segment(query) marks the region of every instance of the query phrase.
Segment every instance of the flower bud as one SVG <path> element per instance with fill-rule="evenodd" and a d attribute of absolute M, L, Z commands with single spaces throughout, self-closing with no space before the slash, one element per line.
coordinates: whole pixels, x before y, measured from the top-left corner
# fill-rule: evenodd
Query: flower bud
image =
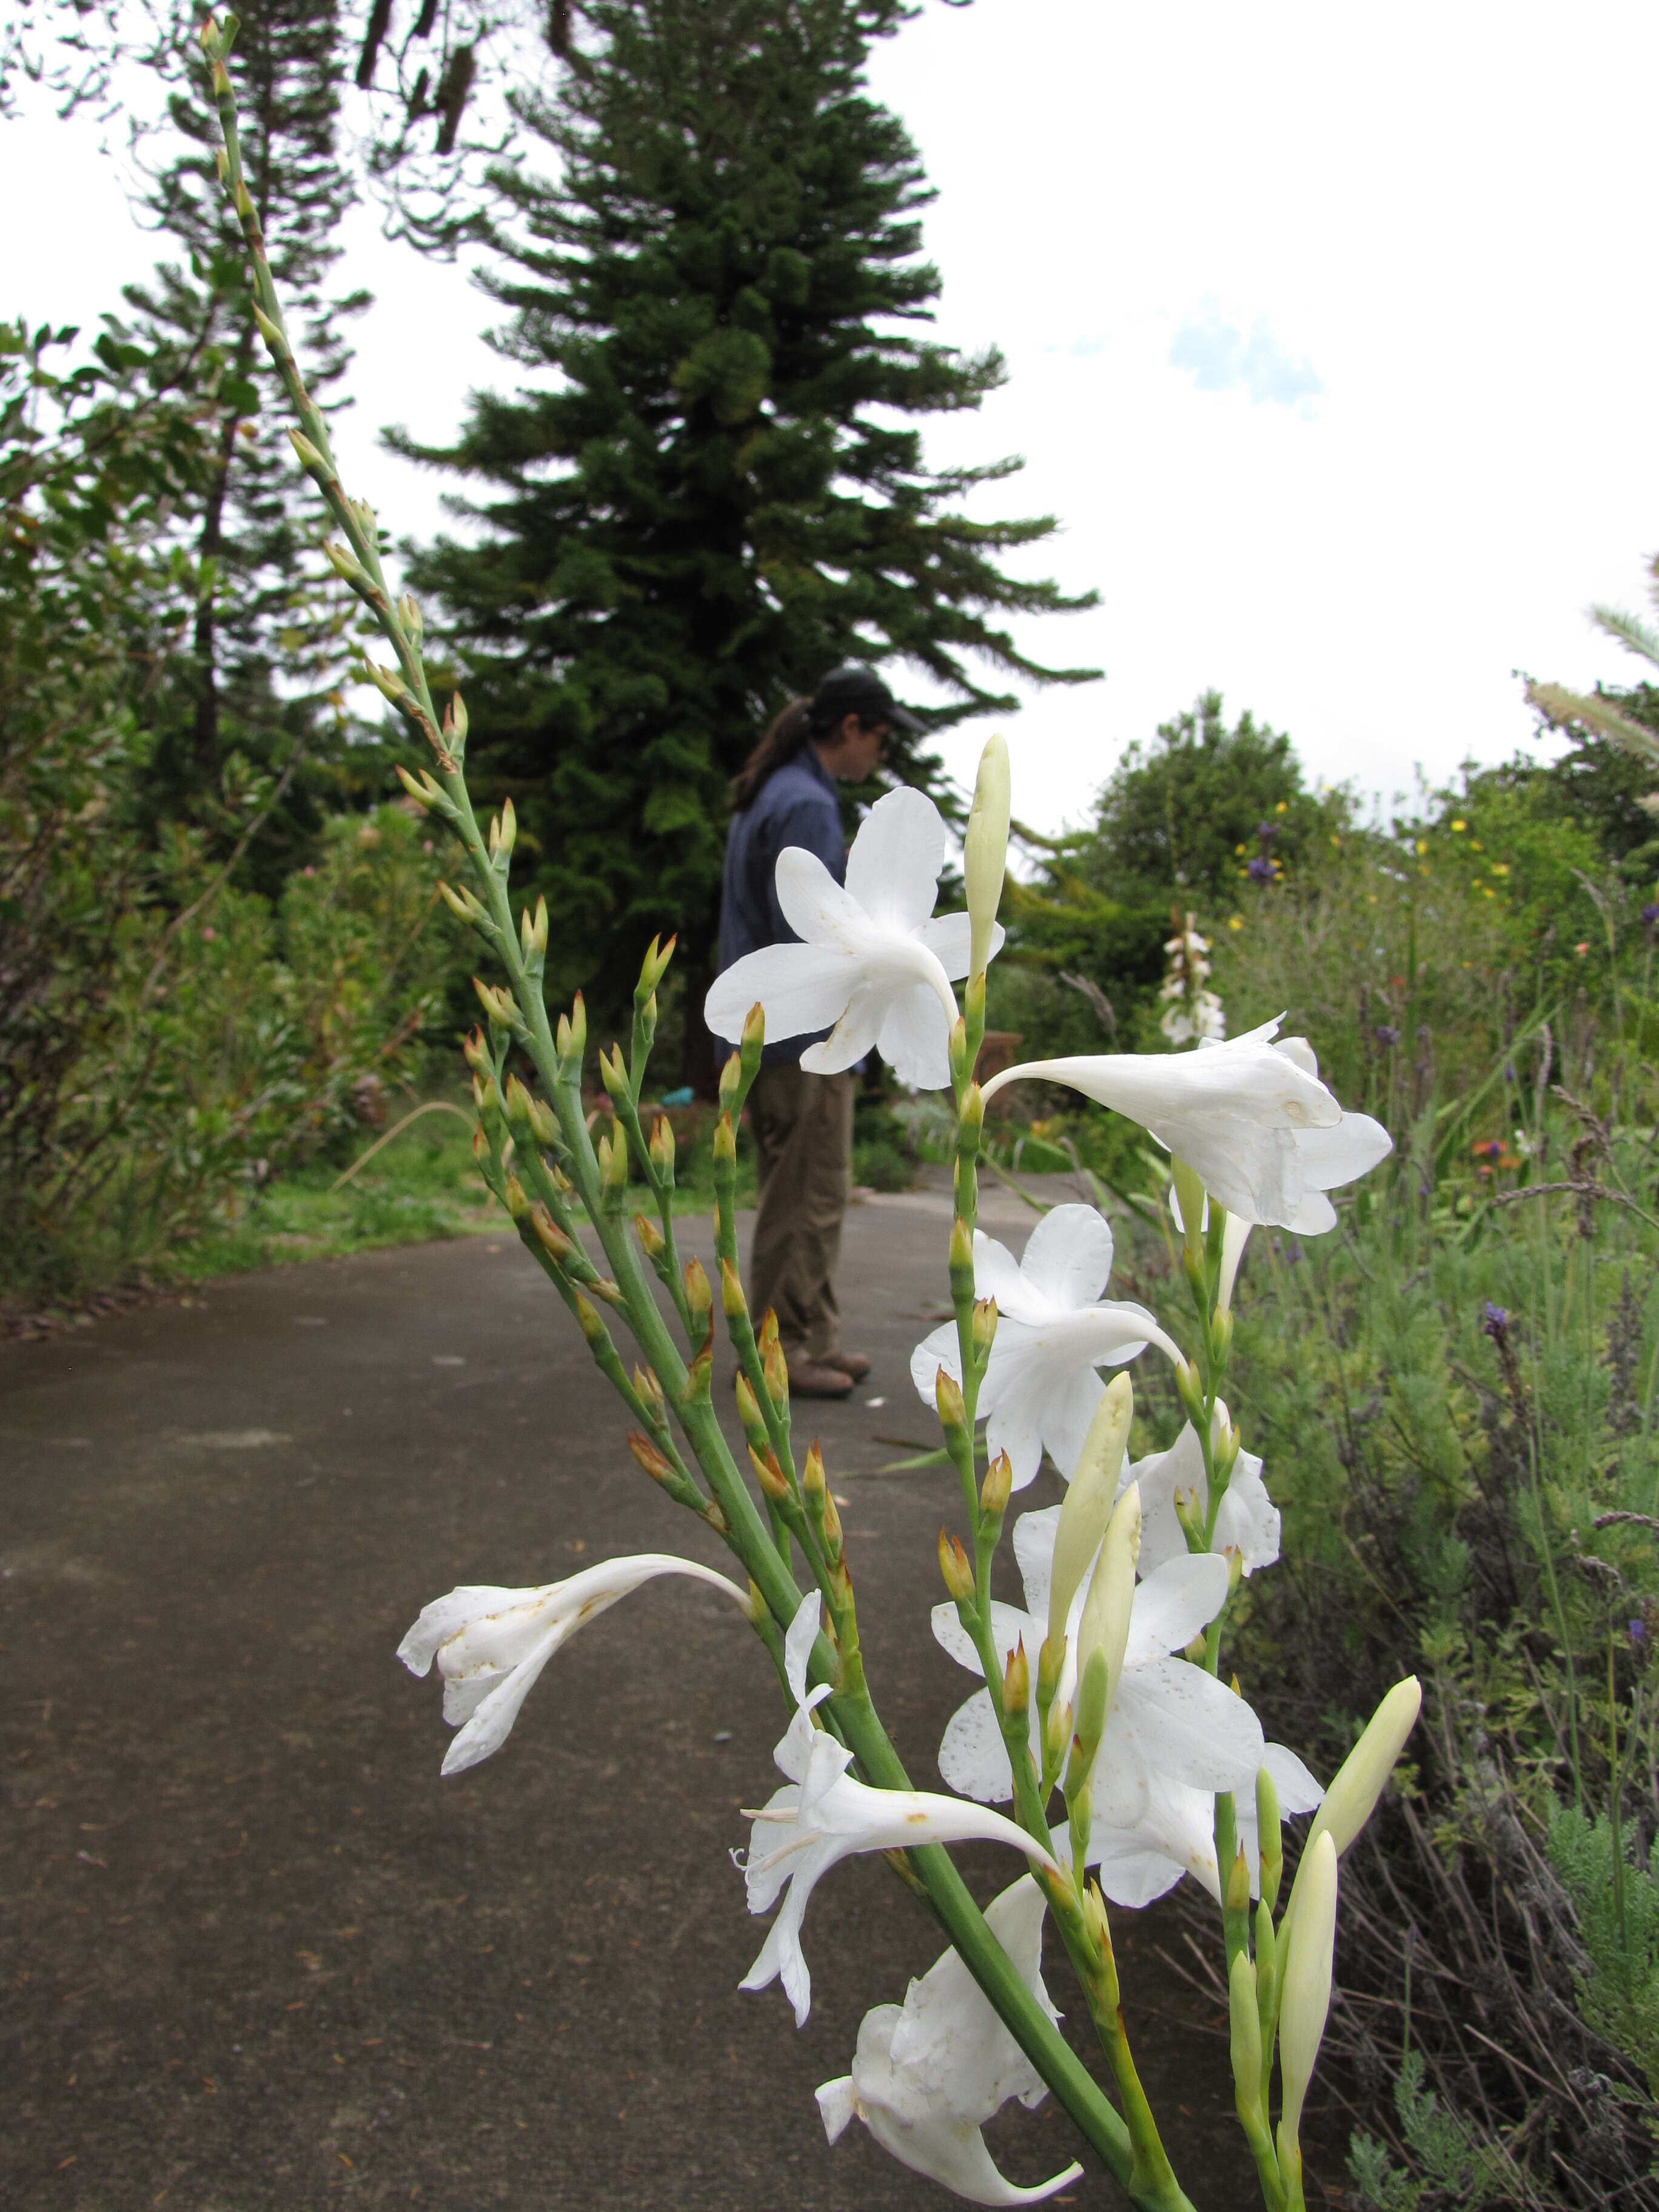
<path fill-rule="evenodd" d="M 1276 1905 L 1282 1874 L 1283 1861 L 1280 1807 L 1272 1772 L 1264 1765 L 1257 1771 L 1255 1796 L 1260 1850 L 1260 1893 L 1270 1913 Z"/>
<path fill-rule="evenodd" d="M 568 1023 L 569 1048 L 571 1055 L 579 1060 L 585 1057 L 586 1037 L 586 1017 L 583 995 L 580 989 L 574 994 Z"/>
<path fill-rule="evenodd" d="M 1095 1950 L 1108 1960 L 1113 1957 L 1113 1949 L 1103 1898 L 1097 1884 L 1091 1881 L 1085 1892 L 1083 1902 L 1083 1912 L 1088 1936 Z"/>
<path fill-rule="evenodd" d="M 712 1141 L 712 1157 L 714 1166 L 719 1170 L 734 1166 L 736 1158 L 735 1131 L 730 1113 L 722 1112 L 716 1122 Z"/>
<path fill-rule="evenodd" d="M 1211 1339 L 1215 1361 L 1218 1366 L 1225 1363 L 1230 1356 L 1232 1331 L 1232 1318 L 1230 1308 L 1224 1308 L 1218 1304 L 1212 1314 L 1211 1325 Z"/>
<path fill-rule="evenodd" d="M 765 1035 L 764 1007 L 757 1001 L 745 1018 L 741 1036 L 740 1051 L 745 1079 L 750 1082 L 760 1065 Z"/>
<path fill-rule="evenodd" d="M 707 1330 L 712 1309 L 712 1288 L 701 1261 L 695 1255 L 684 1265 L 684 1287 L 693 1335 L 701 1338 Z"/>
<path fill-rule="evenodd" d="M 973 1237 L 964 1219 L 958 1212 L 953 1218 L 948 1249 L 948 1266 L 953 1279 L 966 1271 L 971 1296 L 974 1255 Z"/>
<path fill-rule="evenodd" d="M 1175 1362 L 1174 1378 L 1182 1403 L 1194 1425 L 1201 1431 L 1205 1416 L 1205 1395 L 1198 1370 L 1194 1364 L 1183 1358 Z"/>
<path fill-rule="evenodd" d="M 508 1125 L 517 1133 L 527 1130 L 529 1122 L 529 1095 L 515 1073 L 508 1074 L 504 1096 L 504 1109 Z"/>
<path fill-rule="evenodd" d="M 635 995 L 642 1000 L 648 998 L 655 994 L 672 960 L 677 944 L 677 935 L 671 934 L 664 945 L 654 934 L 643 959 Z"/>
<path fill-rule="evenodd" d="M 822 1502 L 828 1495 L 825 1472 L 819 1444 L 816 1439 L 809 1449 L 803 1464 L 801 1479 L 804 1495 L 815 1514 L 822 1510 Z"/>
<path fill-rule="evenodd" d="M 963 1133 L 975 1139 L 982 1127 L 984 1114 L 983 1095 L 980 1085 L 975 1081 L 969 1084 L 960 1110 L 959 1123 Z"/>
<path fill-rule="evenodd" d="M 531 1202 L 516 1176 L 509 1171 L 505 1179 L 504 1191 L 505 1203 L 510 1217 L 516 1222 L 527 1220 L 531 1212 Z"/>
<path fill-rule="evenodd" d="M 1247 1951 L 1241 1948 L 1234 1957 L 1229 1984 L 1231 2057 L 1237 2105 L 1241 2113 L 1254 2115 L 1261 2098 L 1262 2043 L 1255 1970 Z"/>
<path fill-rule="evenodd" d="M 493 1075 L 494 1063 L 482 1030 L 475 1026 L 463 1042 L 463 1054 L 468 1066 L 481 1078 Z"/>
<path fill-rule="evenodd" d="M 1094 1651 L 1105 1652 L 1113 1692 L 1120 1680 L 1128 1636 L 1141 1532 L 1141 1504 L 1139 1482 L 1131 1482 L 1117 1502 L 1100 1550 L 1079 1629 L 1079 1654 L 1085 1667 Z"/>
<path fill-rule="evenodd" d="M 562 1265 L 573 1255 L 576 1249 L 573 1242 L 556 1224 L 544 1204 L 538 1201 L 531 1207 L 529 1218 L 533 1232 L 550 1255 Z"/>
<path fill-rule="evenodd" d="M 626 1138 L 622 1129 L 618 1127 L 613 1131 L 611 1141 L 609 1161 L 605 1171 L 607 1194 L 619 1199 L 627 1188 L 629 1178 L 629 1155 Z"/>
<path fill-rule="evenodd" d="M 654 1264 L 665 1251 L 665 1239 L 659 1226 L 641 1212 L 634 1216 L 635 1231 L 642 1251 L 649 1262 Z"/>
<path fill-rule="evenodd" d="M 763 1415 L 753 1390 L 746 1377 L 740 1371 L 736 1377 L 735 1393 L 738 1418 L 750 1447 L 764 1447 L 767 1442 L 767 1433 Z"/>
<path fill-rule="evenodd" d="M 722 1309 L 727 1321 L 734 1321 L 746 1316 L 748 1311 L 746 1300 L 737 1268 L 730 1260 L 722 1257 L 720 1261 Z"/>
<path fill-rule="evenodd" d="M 1061 1638 L 1073 1598 L 1101 1545 L 1112 1514 L 1133 1416 L 1133 1389 L 1127 1373 L 1121 1371 L 1112 1379 L 1097 1406 L 1061 1507 L 1054 1545 L 1047 1633 L 1051 1640 Z"/>
<path fill-rule="evenodd" d="M 977 1300 L 974 1305 L 972 1322 L 972 1341 L 975 1360 L 982 1367 L 988 1359 L 994 1341 L 999 1318 L 999 1312 L 994 1298 Z"/>
<path fill-rule="evenodd" d="M 729 1114 L 741 1088 L 742 1067 L 740 1054 L 732 1052 L 723 1065 L 719 1080 L 719 1102 L 723 1113 Z"/>
<path fill-rule="evenodd" d="M 627 1436 L 627 1441 L 634 1456 L 647 1474 L 659 1482 L 672 1479 L 674 1471 L 671 1464 L 654 1443 L 638 1431 L 629 1431 Z"/>
<path fill-rule="evenodd" d="M 672 1127 L 666 1117 L 659 1115 L 654 1123 L 649 1144 L 649 1156 L 659 1177 L 672 1182 L 675 1169 L 676 1148 Z"/>
<path fill-rule="evenodd" d="M 1414 1675 L 1398 1683 L 1386 1694 L 1364 1733 L 1332 1782 L 1313 1820 L 1280 1926 L 1281 1960 L 1294 1915 L 1298 1914 L 1304 1880 L 1316 1841 L 1328 1834 L 1339 1856 L 1355 1839 L 1371 1814 L 1420 1711 L 1421 1689 Z"/>
<path fill-rule="evenodd" d="M 1039 1652 L 1037 1684 L 1039 1705 L 1046 1711 L 1051 1708 L 1063 1671 L 1066 1650 L 1066 1638 L 1049 1635 L 1045 1638 Z"/>
<path fill-rule="evenodd" d="M 1177 1156 L 1172 1158 L 1173 1181 L 1186 1255 L 1202 1264 L 1207 1194 L 1201 1179 L 1188 1164 Z"/>
<path fill-rule="evenodd" d="M 950 1595 L 959 1603 L 971 1601 L 975 1595 L 975 1578 L 972 1566 L 961 1541 L 941 1528 L 939 1541 L 939 1553 L 941 1572 Z"/>
<path fill-rule="evenodd" d="M 1310 1840 L 1297 1879 L 1298 1911 L 1291 1929 L 1280 2002 L 1279 2039 L 1282 2095 L 1280 2143 L 1297 2146 L 1302 2111 L 1324 2032 L 1330 2002 L 1338 1889 L 1337 1853 L 1333 1836 L 1327 1831 Z"/>
<path fill-rule="evenodd" d="M 772 1338 L 763 1353 L 763 1377 L 775 1410 L 781 1414 L 787 1411 L 788 1401 L 788 1381 L 787 1362 L 777 1338 L 775 1322 Z"/>
<path fill-rule="evenodd" d="M 464 700 L 459 692 L 455 692 L 445 711 L 443 727 L 443 734 L 451 751 L 458 756 L 464 750 L 468 732 L 469 720 Z"/>
<path fill-rule="evenodd" d="M 832 1567 L 840 1565 L 843 1551 L 843 1539 L 842 1529 L 834 1497 L 826 1488 L 823 1493 L 822 1510 L 822 1526 L 824 1547 L 828 1559 Z"/>
<path fill-rule="evenodd" d="M 476 975 L 471 979 L 477 994 L 492 1028 L 507 1028 L 511 1026 L 514 1014 L 513 1002 L 508 994 L 503 989 L 486 984 Z"/>
<path fill-rule="evenodd" d="M 999 1520 L 1006 1514 L 1012 1493 L 1012 1464 L 1006 1452 L 999 1452 L 988 1467 L 981 1488 L 981 1507 L 983 1514 Z"/>
<path fill-rule="evenodd" d="M 953 1089 L 959 1092 L 964 1089 L 970 1073 L 969 1064 L 967 1033 L 965 1021 L 959 1014 L 952 1025 L 949 1041 L 949 1064 Z"/>
<path fill-rule="evenodd" d="M 431 800 L 427 792 L 401 763 L 394 763 L 395 771 L 407 794 L 416 805 L 424 811 L 429 810 Z M 447 886 L 441 883 L 439 888 L 441 894 L 447 891 Z"/>
<path fill-rule="evenodd" d="M 585 1339 L 592 1347 L 603 1340 L 606 1334 L 602 1318 L 586 1296 L 580 1289 L 575 1294 L 574 1302 L 578 1321 Z"/>
<path fill-rule="evenodd" d="M 471 925 L 477 925 L 484 910 L 474 896 L 464 887 L 458 892 L 446 882 L 440 881 L 437 889 L 445 902 L 458 919 Z"/>
<path fill-rule="evenodd" d="M 1250 1904 L 1250 1883 L 1249 1863 L 1243 1844 L 1238 1846 L 1228 1876 L 1224 1900 L 1224 1910 L 1235 1913 L 1248 1913 Z"/>
<path fill-rule="evenodd" d="M 663 1417 L 666 1407 L 661 1385 L 654 1372 L 648 1365 L 642 1368 L 636 1362 L 633 1375 L 633 1384 L 635 1393 L 653 1415 L 659 1419 Z"/>
<path fill-rule="evenodd" d="M 1257 1902 L 1255 1923 L 1259 2012 L 1263 2021 L 1277 2017 L 1274 2009 L 1277 1979 L 1277 1941 L 1271 1907 L 1265 1897 Z"/>
<path fill-rule="evenodd" d="M 1058 1772 L 1072 1735 L 1073 1708 L 1071 1703 L 1056 1699 L 1049 1707 L 1045 1734 L 1045 1774 Z"/>
<path fill-rule="evenodd" d="M 989 738 L 982 751 L 969 822 L 964 835 L 964 874 L 967 907 L 970 921 L 970 978 L 982 975 L 988 963 L 1005 872 L 1011 815 L 1011 775 L 1006 740 L 997 732 Z"/>
<path fill-rule="evenodd" d="M 288 436 L 302 468 L 320 483 L 325 483 L 332 473 L 325 457 L 319 448 L 296 428 L 289 427 Z M 271 325 L 274 336 L 265 340 L 273 351 L 277 351 L 281 344 L 280 333 Z"/>
<path fill-rule="evenodd" d="M 628 1075 L 618 1045 L 613 1043 L 610 1058 L 602 1048 L 599 1056 L 599 1066 L 602 1084 L 609 1097 L 616 1103 L 631 1096 Z"/>
<path fill-rule="evenodd" d="M 750 1457 L 764 1494 L 776 1504 L 789 1497 L 789 1484 L 775 1455 L 769 1445 L 763 1452 L 751 1443 L 749 1447 Z"/>
<path fill-rule="evenodd" d="M 1007 1659 L 1002 1688 L 1002 1698 L 1005 1713 L 1013 1719 L 1022 1719 L 1028 1710 L 1030 1687 L 1030 1669 L 1022 1635 Z"/>
<path fill-rule="evenodd" d="M 1109 1692 L 1109 1665 L 1105 1655 L 1097 1649 L 1091 1653 L 1083 1668 L 1075 1700 L 1072 1741 L 1063 1790 L 1069 1808 L 1073 1799 L 1086 1791 L 1107 1717 Z"/>
<path fill-rule="evenodd" d="M 965 1407 L 960 1386 L 943 1364 L 938 1369 L 935 1389 L 936 1406 L 939 1419 L 947 1434 L 964 1432 L 965 1427 Z"/>

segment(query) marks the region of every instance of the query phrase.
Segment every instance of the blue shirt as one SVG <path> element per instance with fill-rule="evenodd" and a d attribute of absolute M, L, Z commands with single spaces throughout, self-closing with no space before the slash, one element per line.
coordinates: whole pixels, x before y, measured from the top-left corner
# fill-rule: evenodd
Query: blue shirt
<path fill-rule="evenodd" d="M 784 917 L 776 896 L 775 871 L 778 857 L 787 846 L 800 846 L 817 855 L 838 883 L 844 882 L 847 858 L 836 787 L 810 741 L 794 758 L 774 772 L 748 805 L 732 818 L 724 866 L 718 969 L 721 972 L 750 952 L 775 944 L 800 941 Z M 768 1063 L 798 1058 L 811 1037 L 767 1044 L 763 1057 Z"/>

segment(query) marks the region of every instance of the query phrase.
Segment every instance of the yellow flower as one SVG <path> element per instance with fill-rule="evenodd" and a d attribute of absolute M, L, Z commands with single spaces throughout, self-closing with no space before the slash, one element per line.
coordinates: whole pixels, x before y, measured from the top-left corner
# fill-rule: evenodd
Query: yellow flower
<path fill-rule="evenodd" d="M 1479 852 L 1484 849 L 1480 841 L 1472 839 L 1470 849 Z"/>
<path fill-rule="evenodd" d="M 1425 855 L 1428 850 L 1427 840 L 1419 839 L 1416 842 L 1415 850 L 1419 856 Z"/>
<path fill-rule="evenodd" d="M 1279 814 L 1285 814 L 1287 811 L 1287 802 L 1282 799 L 1276 804 L 1275 811 Z"/>
<path fill-rule="evenodd" d="M 1509 864 L 1502 863 L 1493 863 L 1491 868 L 1491 872 L 1495 876 L 1502 878 L 1507 877 L 1510 871 Z"/>
<path fill-rule="evenodd" d="M 1467 823 L 1462 818 L 1454 818 L 1450 825 L 1453 833 L 1462 833 L 1467 829 Z"/>
<path fill-rule="evenodd" d="M 1241 915 L 1234 914 L 1229 920 L 1228 927 L 1234 931 L 1241 930 L 1244 926 L 1243 919 Z"/>
<path fill-rule="evenodd" d="M 1246 852 L 1247 847 L 1243 842 L 1236 845 L 1236 854 L 1242 855 Z"/>

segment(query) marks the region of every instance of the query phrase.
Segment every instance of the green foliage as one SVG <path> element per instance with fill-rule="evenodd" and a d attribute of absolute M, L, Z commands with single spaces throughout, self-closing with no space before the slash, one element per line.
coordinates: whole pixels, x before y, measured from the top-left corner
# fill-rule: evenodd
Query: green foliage
<path fill-rule="evenodd" d="M 864 88 L 866 52 L 902 20 L 899 0 L 592 0 L 562 97 L 520 102 L 524 122 L 557 167 L 552 181 L 527 164 L 498 176 L 517 219 L 494 230 L 493 294 L 511 313 L 501 349 L 534 380 L 514 398 L 482 397 L 453 447 L 410 450 L 483 488 L 480 544 L 441 543 L 416 566 L 416 582 L 441 598 L 465 674 L 479 789 L 513 791 L 526 890 L 544 890 L 562 923 L 548 975 L 556 995 L 580 983 L 599 1006 L 624 1002 L 635 945 L 653 930 L 678 930 L 690 1008 L 699 1009 L 714 948 L 729 781 L 774 713 L 841 659 L 906 656 L 957 698 L 935 722 L 1014 706 L 981 672 L 1078 680 L 1091 672 L 1042 670 L 1015 648 L 1007 617 L 1091 603 L 1003 573 L 1000 559 L 1044 538 L 1051 521 L 970 522 L 961 501 L 1014 464 L 939 472 L 925 465 L 917 419 L 975 407 L 1004 375 L 997 354 L 968 358 L 918 334 L 938 293 L 938 272 L 919 258 L 925 178 L 905 131 Z M 698 1020 L 685 1024 L 686 1073 L 702 1081 L 705 1043 Z M 903 774 L 930 777 L 932 757 L 896 744 Z"/>
<path fill-rule="evenodd" d="M 1591 1820 L 1576 1806 L 1558 1805 L 1551 1814 L 1547 1839 L 1548 1856 L 1572 1900 L 1587 1960 L 1575 1977 L 1581 2006 L 1590 2026 L 1636 2062 L 1644 2074 L 1650 2097 L 1659 2102 L 1659 1884 L 1637 1856 L 1640 1837 L 1626 1828 L 1618 1832 L 1606 1812 Z"/>
<path fill-rule="evenodd" d="M 1416 2212 L 1427 2197 L 1475 2212 L 1486 2205 L 1512 2201 L 1512 2173 L 1508 2161 L 1494 2148 L 1479 2144 L 1425 2086 L 1425 2067 L 1420 2052 L 1408 2051 L 1402 2060 L 1393 2093 L 1400 2135 L 1410 2154 L 1413 2172 L 1394 2166 L 1383 2144 L 1363 2131 L 1356 2133 L 1350 2151 L 1349 2168 L 1363 2201 L 1377 2212 Z"/>

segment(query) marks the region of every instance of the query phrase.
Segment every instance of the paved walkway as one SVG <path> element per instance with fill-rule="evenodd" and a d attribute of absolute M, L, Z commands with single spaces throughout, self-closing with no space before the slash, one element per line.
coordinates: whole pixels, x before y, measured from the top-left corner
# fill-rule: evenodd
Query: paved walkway
<path fill-rule="evenodd" d="M 674 1547 L 724 1559 L 635 1468 L 617 1410 L 542 1277 L 507 1235 L 277 1271 L 0 1352 L 0 1633 L 4 1673 L 1 2202 L 13 2212 L 278 2212 L 334 2202 L 475 2208 L 922 2208 L 947 2199 L 885 2159 L 860 2129 L 827 2150 L 811 2090 L 848 2065 L 860 2017 L 937 1955 L 939 1936 L 879 1861 L 843 1866 L 818 1889 L 806 1925 L 814 2010 L 798 2034 L 781 1992 L 736 1989 L 761 1940 L 727 1851 L 745 1838 L 738 1808 L 768 1795 L 782 1711 L 757 1649 L 721 1600 L 686 1582 L 653 1584 L 576 1638 L 536 1689 L 504 1753 L 444 1784 L 439 1692 L 393 1662 L 397 1641 L 423 1601 L 462 1582 L 538 1583 L 620 1550 Z M 908 1350 L 940 1312 L 946 1200 L 922 1193 L 868 1201 L 850 1213 L 841 1283 L 850 1340 L 877 1355 L 869 1383 L 816 1422 L 840 1493 L 878 1703 L 921 1785 L 938 1784 L 933 1752 L 967 1680 L 930 1640 L 936 1532 L 952 1508 L 939 1473 L 878 1472 L 934 1430 L 907 1382 Z M 1200 2204 L 1251 2201 L 1219 2042 L 1194 2046 L 1147 2010 L 1167 1923 L 1121 1916 L 1131 2021 L 1156 2100 L 1198 2131 L 1188 2184 Z M 1064 2118 L 1009 2109 L 992 2136 L 1012 2175 L 1035 2179 L 1073 2154 Z M 1012 1875 L 1006 1856 L 980 1846 L 962 1857 L 981 1896 Z M 1018 1234 L 1032 1217 L 999 1193 L 988 1210 Z M 1074 2202 L 1121 2201 L 1092 2176 Z"/>

